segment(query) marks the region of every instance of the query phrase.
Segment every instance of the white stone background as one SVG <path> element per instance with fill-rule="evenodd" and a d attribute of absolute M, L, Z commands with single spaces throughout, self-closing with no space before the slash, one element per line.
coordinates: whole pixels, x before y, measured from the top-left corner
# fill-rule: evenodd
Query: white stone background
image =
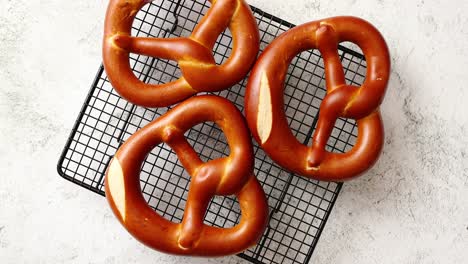
<path fill-rule="evenodd" d="M 376 166 L 362 177 L 345 184 L 312 259 L 311 263 L 468 263 L 468 48 L 468 2 L 464 0 L 398 1 L 349 0 L 269 1 L 251 0 L 250 3 L 296 24 L 334 15 L 353 15 L 365 18 L 378 27 L 388 41 L 393 63 L 391 79 L 382 110 L 386 133 L 384 152 Z M 136 242 L 116 221 L 103 198 L 66 181 L 57 175 L 56 162 L 101 60 L 101 36 L 107 0 L 73 1 L 45 0 L 0 0 L 0 263 L 249 263 L 237 257 L 212 259 L 176 257 L 158 253 Z"/>

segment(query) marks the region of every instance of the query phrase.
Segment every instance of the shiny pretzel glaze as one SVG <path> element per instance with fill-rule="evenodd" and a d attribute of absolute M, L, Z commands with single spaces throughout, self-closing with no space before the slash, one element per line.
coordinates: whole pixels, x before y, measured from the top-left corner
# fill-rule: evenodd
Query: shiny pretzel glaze
<path fill-rule="evenodd" d="M 244 78 L 255 61 L 259 48 L 259 34 L 256 21 L 248 5 L 242 0 L 221 0 L 209 1 L 213 4 L 189 37 L 169 38 L 156 38 L 132 37 L 130 32 L 136 13 L 151 0 L 110 0 L 106 16 L 103 46 L 103 61 L 106 72 L 111 83 L 120 95 L 129 101 L 138 105 L 149 107 L 159 107 L 172 105 L 199 92 L 211 92 L 227 89 Z M 165 59 L 177 61 L 183 76 L 177 80 L 164 84 L 147 84 L 140 81 L 131 70 L 129 60 L 129 53 L 135 53 Z M 217 65 L 212 54 L 213 47 L 218 37 L 228 26 L 233 36 L 233 47 L 231 55 L 222 65 Z"/>
<path fill-rule="evenodd" d="M 133 236 L 151 248 L 167 253 L 183 255 L 216 256 L 238 253 L 255 244 L 261 236 L 267 224 L 268 208 L 264 192 L 253 173 L 253 151 L 249 133 L 243 117 L 236 107 L 226 99 L 215 96 L 196 96 L 185 101 L 132 135 L 118 150 L 107 171 L 105 184 L 106 196 L 112 209 L 119 220 Z M 167 143 L 175 152 L 191 178 L 184 216 L 181 224 L 168 221 L 153 211 L 147 204 L 142 195 L 139 176 L 141 167 L 148 153 L 162 142 Z M 214 121 L 225 133 L 230 149 L 230 156 L 203 163 L 184 137 L 184 133 L 193 126 L 206 121 Z M 204 225 L 203 220 L 209 202 L 214 195 L 236 195 L 240 204 L 241 216 L 240 223 L 231 228 L 220 228 Z"/>
<path fill-rule="evenodd" d="M 280 165 L 295 173 L 314 179 L 341 181 L 356 177 L 371 167 L 379 157 L 383 144 L 384 132 L 379 107 L 384 97 L 389 77 L 390 67 L 389 51 L 383 38 L 376 28 L 364 20 L 353 17 L 334 17 L 300 25 L 284 33 L 272 42 L 262 54 L 253 69 L 247 86 L 246 97 L 246 118 L 254 137 L 270 157 Z M 292 133 L 288 125 L 284 110 L 284 84 L 288 67 L 294 57 L 300 52 L 315 48 L 319 50 L 324 60 L 327 94 L 321 104 L 318 122 L 313 138 L 313 143 L 311 147 L 301 144 Z M 347 85 L 337 49 L 339 42 L 349 41 L 358 45 L 363 52 L 367 63 L 366 79 L 361 87 Z M 357 120 L 358 136 L 355 146 L 346 153 L 332 153 L 324 150 L 338 116 Z"/>

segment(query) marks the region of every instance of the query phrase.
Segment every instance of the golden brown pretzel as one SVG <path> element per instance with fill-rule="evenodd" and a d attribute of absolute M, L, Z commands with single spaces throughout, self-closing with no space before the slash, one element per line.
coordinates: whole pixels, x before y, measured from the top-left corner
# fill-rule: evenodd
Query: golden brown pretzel
<path fill-rule="evenodd" d="M 259 48 L 259 34 L 256 21 L 248 5 L 242 0 L 216 0 L 205 15 L 189 37 L 171 38 L 155 38 L 131 37 L 131 31 L 132 23 L 137 12 L 152 0 L 110 0 L 106 16 L 103 49 L 103 60 L 105 69 L 110 81 L 119 94 L 130 102 L 143 106 L 150 107 L 168 106 L 187 98 L 199 92 L 211 92 L 227 89 L 244 78 L 255 61 Z M 131 70 L 129 60 L 129 53 L 136 53 L 159 58 L 178 61 L 183 76 L 177 80 L 164 84 L 147 84 L 140 81 Z M 233 36 L 233 47 L 231 55 L 222 65 L 217 65 L 212 54 L 213 47 L 219 35 L 224 31 L 228 26 Z"/>
<path fill-rule="evenodd" d="M 389 77 L 390 63 L 388 48 L 381 34 L 369 23 L 361 19 L 353 17 L 334 17 L 300 25 L 284 33 L 270 44 L 260 57 L 253 69 L 248 84 L 246 94 L 246 113 L 248 124 L 255 138 L 270 157 L 282 166 L 300 175 L 321 180 L 345 180 L 357 176 L 372 166 L 377 159 L 382 149 L 384 133 L 379 108 L 384 97 Z M 311 147 L 301 144 L 293 135 L 288 125 L 284 110 L 284 100 L 283 95 L 285 78 L 289 64 L 299 52 L 317 47 L 324 59 L 327 94 L 321 104 L 318 122 L 313 138 L 313 143 Z M 367 64 L 366 79 L 361 87 L 347 85 L 337 49 L 339 42 L 349 41 L 358 45 L 364 53 Z M 326 144 L 338 117 L 352 118 L 357 120 L 358 136 L 355 146 L 346 153 L 332 153 L 325 150 Z"/>
<path fill-rule="evenodd" d="M 262 234 L 267 224 L 268 207 L 263 190 L 253 174 L 253 152 L 248 129 L 243 117 L 236 107 L 226 99 L 215 96 L 197 96 L 183 102 L 159 118 L 135 133 L 118 149 L 106 173 L 105 189 L 108 200 L 117 218 L 133 236 L 151 248 L 168 253 L 184 255 L 217 256 L 237 253 L 255 244 Z M 166 143 L 174 150 L 182 164 L 191 176 L 191 181 L 183 221 L 179 224 L 168 221 L 154 212 L 146 203 L 141 192 L 139 177 L 141 166 L 147 154 L 162 141 Z M 184 137 L 184 133 L 193 126 L 204 121 L 214 121 L 225 133 L 230 149 L 230 156 L 203 163 Z M 241 212 L 240 223 L 232 228 L 220 228 L 204 225 L 203 220 L 209 202 L 214 195 L 232 195 L 236 195 L 239 201 Z"/>

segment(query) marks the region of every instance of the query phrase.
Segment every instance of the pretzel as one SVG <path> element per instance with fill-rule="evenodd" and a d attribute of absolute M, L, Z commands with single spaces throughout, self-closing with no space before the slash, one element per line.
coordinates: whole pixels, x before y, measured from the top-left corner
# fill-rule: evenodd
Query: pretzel
<path fill-rule="evenodd" d="M 318 180 L 341 181 L 355 177 L 369 169 L 379 157 L 383 144 L 384 132 L 379 107 L 384 97 L 389 77 L 390 65 L 389 52 L 385 41 L 377 29 L 364 20 L 353 17 L 334 17 L 300 25 L 284 33 L 270 44 L 260 57 L 253 69 L 246 89 L 246 115 L 249 127 L 255 139 L 270 157 L 280 165 L 297 174 Z M 327 93 L 321 104 L 318 120 L 311 147 L 301 144 L 292 133 L 289 127 L 284 110 L 284 100 L 283 96 L 285 79 L 288 67 L 294 57 L 300 52 L 317 47 L 324 59 Z M 365 80 L 361 87 L 347 85 L 337 48 L 339 43 L 349 41 L 358 45 L 364 53 L 367 64 L 367 71 Z M 332 153 L 324 150 L 338 116 L 357 120 L 358 132 L 357 142 L 351 150 L 345 153 Z"/>
<path fill-rule="evenodd" d="M 215 96 L 197 96 L 183 102 L 134 134 L 120 147 L 112 160 L 106 173 L 105 189 L 107 198 L 114 213 L 127 230 L 136 238 L 151 248 L 168 253 L 182 255 L 217 256 L 238 253 L 253 245 L 261 236 L 267 224 L 268 207 L 263 190 L 253 174 L 253 151 L 249 133 L 243 117 L 236 107 L 226 99 Z M 175 152 L 191 177 L 191 181 L 183 219 L 181 223 L 170 222 L 153 211 L 146 203 L 141 192 L 139 175 L 142 164 L 147 154 L 162 142 L 167 143 Z M 213 121 L 225 132 L 231 155 L 203 163 L 184 137 L 184 133 L 193 126 L 204 121 Z M 203 220 L 208 204 L 214 195 L 234 195 L 238 198 L 242 215 L 239 224 L 231 228 L 220 228 L 204 225 Z"/>
<path fill-rule="evenodd" d="M 211 1 L 212 5 L 189 37 L 166 38 L 131 37 L 131 27 L 136 14 L 141 8 L 152 0 L 110 0 L 106 16 L 103 46 L 103 62 L 109 80 L 119 94 L 129 101 L 135 104 L 148 107 L 159 107 L 172 105 L 199 92 L 212 92 L 226 89 L 237 83 L 245 77 L 256 59 L 259 48 L 259 34 L 256 21 L 248 5 L 242 0 L 221 0 Z M 158 58 L 177 61 L 183 75 L 178 79 L 165 84 L 147 84 L 139 80 L 130 68 L 129 53 L 135 53 Z M 224 31 L 228 26 L 233 36 L 233 48 L 230 57 L 221 65 L 217 65 L 212 54 L 213 47 L 219 35 Z"/>

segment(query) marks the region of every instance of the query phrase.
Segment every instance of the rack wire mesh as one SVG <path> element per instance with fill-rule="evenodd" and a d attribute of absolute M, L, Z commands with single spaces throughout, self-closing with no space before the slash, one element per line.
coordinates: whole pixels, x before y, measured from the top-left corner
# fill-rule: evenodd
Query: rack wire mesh
<path fill-rule="evenodd" d="M 262 238 L 256 246 L 238 255 L 253 263 L 308 263 L 341 188 L 341 183 L 315 181 L 289 173 L 273 162 L 255 143 L 255 173 L 264 188 L 270 207 L 269 224 Z M 137 130 L 166 112 L 169 108 L 150 109 L 133 105 L 120 97 L 111 86 L 101 65 L 58 162 L 58 172 L 64 178 L 101 195 L 105 195 L 103 181 L 107 165 L 120 145 Z M 285 92 L 285 110 L 291 129 L 300 141 L 309 144 L 317 119 L 320 103 L 326 93 L 323 62 L 317 50 L 301 52 L 293 61 L 288 70 Z M 147 157 L 140 176 L 142 193 L 150 206 L 169 221 L 181 222 L 188 191 L 189 177 L 177 159 L 176 154 L 164 144 L 155 148 Z M 188 36 L 210 5 L 204 0 L 165 0 L 158 3 L 147 4 L 137 15 L 133 25 L 133 35 L 152 37 Z M 204 161 L 227 155 L 230 151 L 221 130 L 213 123 L 203 123 L 187 131 L 186 137 Z M 130 61 L 136 76 L 146 83 L 164 83 L 178 78 L 181 74 L 175 62 L 138 55 L 132 55 Z M 205 216 L 205 222 L 214 226 L 223 227 L 233 226 L 239 221 L 240 211 L 236 197 L 214 197 Z M 259 25 L 262 50 L 277 36 L 294 25 L 254 7 L 251 7 Z M 348 151 L 355 143 L 357 131 L 355 121 L 339 118 L 327 146 L 329 151 L 340 152 Z M 365 78 L 366 63 L 362 55 L 351 48 L 341 46 L 339 51 L 348 84 L 360 85 Z M 217 63 L 221 63 L 230 56 L 232 39 L 228 28 L 218 39 L 213 51 Z M 247 78 L 230 89 L 215 94 L 228 98 L 242 111 Z"/>

